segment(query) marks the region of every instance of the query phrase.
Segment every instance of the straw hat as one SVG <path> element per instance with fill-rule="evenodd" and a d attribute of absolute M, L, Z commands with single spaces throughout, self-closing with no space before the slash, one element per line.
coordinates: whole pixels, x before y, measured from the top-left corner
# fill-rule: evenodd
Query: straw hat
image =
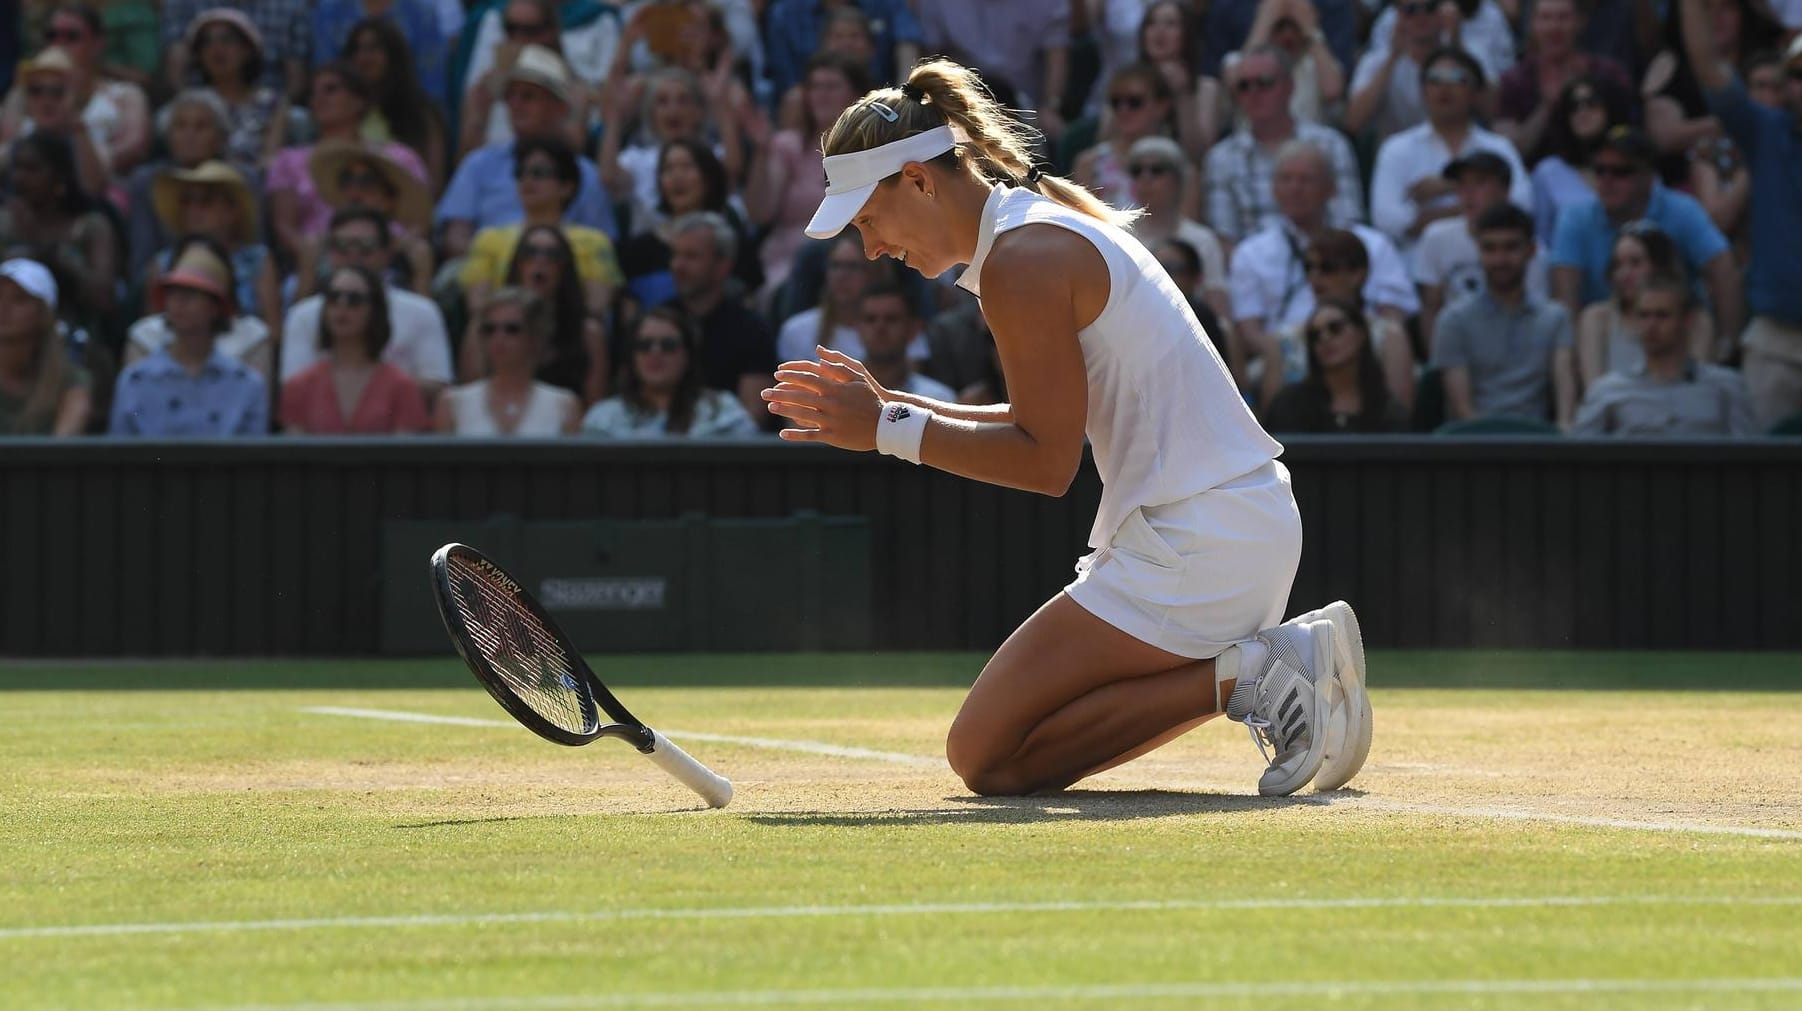
<path fill-rule="evenodd" d="M 151 293 L 150 305 L 153 311 L 162 312 L 166 303 L 168 289 L 178 287 L 201 291 L 221 300 L 228 315 L 235 316 L 238 311 L 234 293 L 230 287 L 230 273 L 228 267 L 203 245 L 194 244 L 187 247 L 171 268 L 158 279 Z"/>
<path fill-rule="evenodd" d="M 66 51 L 61 47 L 53 46 L 43 50 L 35 56 L 19 63 L 15 72 L 15 82 L 24 82 L 35 76 L 58 75 L 66 78 L 74 75 L 76 69 L 74 63 Z"/>
<path fill-rule="evenodd" d="M 561 56 L 547 47 L 532 44 L 523 47 L 505 78 L 504 83 L 518 82 L 531 84 L 546 89 L 571 109 L 577 105 L 575 80 Z"/>
<path fill-rule="evenodd" d="M 398 197 L 393 219 L 413 229 L 422 231 L 430 226 L 433 209 L 431 197 L 424 183 L 398 162 L 375 148 L 348 141 L 332 141 L 316 145 L 308 161 L 309 173 L 323 202 L 336 210 L 346 204 L 338 179 L 346 167 L 359 163 L 368 164 L 380 173 Z"/>
<path fill-rule="evenodd" d="M 208 26 L 217 23 L 228 24 L 243 34 L 260 58 L 266 57 L 267 53 L 260 31 L 245 13 L 233 8 L 220 7 L 203 11 L 190 22 L 185 38 L 186 45 L 192 48 Z"/>
<path fill-rule="evenodd" d="M 183 187 L 189 185 L 208 185 L 228 188 L 240 211 L 237 241 L 241 243 L 254 242 L 258 235 L 258 206 L 256 197 L 240 172 L 230 164 L 217 160 L 209 160 L 191 169 L 173 169 L 164 171 L 153 181 L 152 202 L 156 215 L 166 232 L 173 235 L 181 233 L 180 200 Z"/>

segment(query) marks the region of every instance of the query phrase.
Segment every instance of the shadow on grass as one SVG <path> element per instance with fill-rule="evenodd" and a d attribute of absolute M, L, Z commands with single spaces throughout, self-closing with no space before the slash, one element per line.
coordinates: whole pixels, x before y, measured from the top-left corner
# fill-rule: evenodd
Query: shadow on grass
<path fill-rule="evenodd" d="M 1312 797 L 1273 798 L 1163 790 L 1107 791 L 1074 790 L 1053 794 L 1019 797 L 954 796 L 945 798 L 946 807 L 860 812 L 813 811 L 751 814 L 745 820 L 770 826 L 889 827 L 900 825 L 1017 824 L 1041 824 L 1065 821 L 1126 821 L 1201 814 L 1224 814 L 1278 810 L 1327 803 L 1324 799 Z"/>
<path fill-rule="evenodd" d="M 1369 676 L 1373 688 L 1470 688 L 1502 690 L 1802 691 L 1802 654 L 1767 652 L 1434 651 L 1372 651 Z M 449 656 L 407 659 L 223 660 L 0 660 L 0 691 L 271 690 L 386 690 L 468 688 L 476 684 L 458 659 Z M 870 652 L 866 653 L 587 655 L 604 682 L 614 688 L 968 688 L 988 657 L 979 653 Z"/>

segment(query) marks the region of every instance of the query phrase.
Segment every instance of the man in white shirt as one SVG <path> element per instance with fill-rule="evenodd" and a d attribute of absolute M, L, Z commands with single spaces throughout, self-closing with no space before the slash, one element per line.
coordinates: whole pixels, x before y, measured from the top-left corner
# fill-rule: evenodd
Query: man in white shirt
<path fill-rule="evenodd" d="M 1411 258 L 1413 247 L 1429 224 L 1461 214 L 1456 185 L 1442 176 L 1445 167 L 1454 160 L 1479 150 L 1491 151 L 1507 163 L 1511 171 L 1510 200 L 1524 209 L 1532 206 L 1531 182 L 1510 141 L 1475 124 L 1473 117 L 1485 86 L 1480 66 L 1468 53 L 1456 48 L 1440 48 L 1424 61 L 1421 77 L 1427 120 L 1390 137 L 1379 149 L 1371 182 L 1371 221 Z"/>
<path fill-rule="evenodd" d="M 957 393 L 948 386 L 914 371 L 908 349 L 922 334 L 921 323 L 906 292 L 898 286 L 886 281 L 869 285 L 860 297 L 861 315 L 858 327 L 864 350 L 863 363 L 873 379 L 889 390 L 909 393 L 945 402 L 957 403 Z"/>
<path fill-rule="evenodd" d="M 429 401 L 452 380 L 450 344 L 441 312 L 430 299 L 385 283 L 392 336 L 381 357 L 413 378 Z M 352 206 L 334 213 L 326 242 L 327 261 L 333 271 L 342 266 L 360 266 L 383 278 L 394 254 L 389 223 L 379 212 Z M 284 382 L 323 357 L 319 344 L 319 328 L 323 297 L 317 293 L 293 305 L 285 318 L 279 361 L 280 380 Z"/>
<path fill-rule="evenodd" d="M 1453 302 L 1485 290 L 1484 273 L 1475 236 L 1475 222 L 1492 207 L 1508 202 L 1513 173 L 1505 159 L 1485 149 L 1455 160 L 1444 169 L 1443 176 L 1455 185 L 1462 214 L 1436 221 L 1427 227 L 1416 250 L 1414 274 L 1421 296 L 1421 329 L 1429 343 L 1439 311 Z M 1532 296 L 1542 299 L 1549 297 L 1548 260 L 1543 245 L 1535 242 L 1535 252 L 1527 273 L 1527 289 Z"/>
<path fill-rule="evenodd" d="M 1306 142 L 1296 140 L 1279 152 L 1272 184 L 1274 200 L 1282 217 L 1238 245 L 1231 256 L 1230 268 L 1233 315 L 1236 331 L 1248 354 L 1256 359 L 1237 379 L 1248 390 L 1257 379 L 1266 403 L 1280 388 L 1283 376 L 1283 355 L 1277 335 L 1305 321 L 1316 301 L 1308 280 L 1304 253 L 1314 238 L 1332 227 L 1327 211 L 1336 181 L 1327 155 Z M 1368 226 L 1353 225 L 1350 229 L 1365 246 L 1371 270 L 1362 291 L 1368 313 L 1391 307 L 1405 317 L 1419 311 L 1418 297 L 1402 259 L 1386 237 Z"/>

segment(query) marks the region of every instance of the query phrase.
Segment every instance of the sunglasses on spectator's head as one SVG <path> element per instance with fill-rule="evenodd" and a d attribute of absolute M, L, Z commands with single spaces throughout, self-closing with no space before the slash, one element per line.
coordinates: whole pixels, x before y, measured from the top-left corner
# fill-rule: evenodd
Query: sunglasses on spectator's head
<path fill-rule="evenodd" d="M 1305 335 L 1309 343 L 1315 343 L 1327 337 L 1336 337 L 1343 333 L 1351 322 L 1343 317 L 1338 317 L 1326 320 L 1317 325 L 1312 325 L 1306 328 Z"/>
<path fill-rule="evenodd" d="M 1120 94 L 1111 96 L 1108 100 L 1111 107 L 1116 110 L 1137 110 L 1144 107 L 1150 99 L 1141 94 Z"/>
<path fill-rule="evenodd" d="M 346 305 L 352 307 L 362 307 L 368 305 L 372 299 L 367 291 L 341 288 L 328 288 L 324 293 L 325 300 L 330 304 Z"/>
<path fill-rule="evenodd" d="M 487 337 L 500 333 L 512 336 L 522 335 L 525 331 L 524 323 L 516 320 L 500 321 L 501 322 L 487 321 L 480 324 L 479 330 L 480 336 Z"/>
<path fill-rule="evenodd" d="M 515 38 L 523 36 L 540 34 L 546 32 L 548 27 L 544 22 L 503 21 L 503 26 L 506 35 L 511 38 Z"/>
<path fill-rule="evenodd" d="M 1132 165 L 1129 169 L 1130 175 L 1135 178 L 1148 175 L 1153 176 L 1161 176 L 1171 174 L 1174 170 L 1172 166 L 1164 163 L 1141 163 Z"/>
<path fill-rule="evenodd" d="M 1268 75 L 1247 76 L 1241 77 L 1235 82 L 1234 87 L 1237 93 L 1245 94 L 1255 90 L 1260 91 L 1266 91 L 1272 89 L 1278 84 L 1277 76 Z"/>
<path fill-rule="evenodd" d="M 676 337 L 654 337 L 650 338 L 639 338 L 634 343 L 635 350 L 640 353 L 657 352 L 673 354 L 683 350 L 681 339 Z"/>
<path fill-rule="evenodd" d="M 1609 163 L 1597 162 L 1592 165 L 1593 170 L 1598 177 L 1615 178 L 1619 179 L 1632 177 L 1640 173 L 1640 168 L 1636 165 L 1625 163 Z"/>
<path fill-rule="evenodd" d="M 1441 66 L 1430 69 L 1424 79 L 1429 83 L 1456 85 L 1467 85 L 1471 83 L 1471 78 L 1468 72 L 1461 67 L 1447 66 Z"/>

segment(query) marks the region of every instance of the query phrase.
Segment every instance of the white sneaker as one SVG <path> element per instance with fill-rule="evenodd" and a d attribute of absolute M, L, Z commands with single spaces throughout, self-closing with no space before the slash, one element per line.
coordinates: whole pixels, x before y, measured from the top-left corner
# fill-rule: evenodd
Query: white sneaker
<path fill-rule="evenodd" d="M 1330 621 L 1299 624 L 1291 623 L 1258 633 L 1257 638 L 1268 650 L 1264 669 L 1248 686 L 1242 680 L 1228 699 L 1227 716 L 1245 723 L 1269 766 L 1258 782 L 1260 795 L 1283 796 L 1297 791 L 1317 776 L 1325 756 L 1325 738 L 1322 723 L 1329 711 L 1328 694 L 1333 678 L 1335 635 Z"/>
<path fill-rule="evenodd" d="M 1359 772 L 1367 759 L 1373 735 L 1373 716 L 1366 689 L 1366 664 L 1360 626 L 1354 610 L 1345 601 L 1336 601 L 1320 609 L 1297 616 L 1288 623 L 1300 625 L 1323 620 L 1331 623 L 1335 633 L 1335 672 L 1329 696 L 1329 710 L 1324 720 L 1325 758 L 1313 783 L 1318 791 L 1329 791 L 1341 788 Z"/>

